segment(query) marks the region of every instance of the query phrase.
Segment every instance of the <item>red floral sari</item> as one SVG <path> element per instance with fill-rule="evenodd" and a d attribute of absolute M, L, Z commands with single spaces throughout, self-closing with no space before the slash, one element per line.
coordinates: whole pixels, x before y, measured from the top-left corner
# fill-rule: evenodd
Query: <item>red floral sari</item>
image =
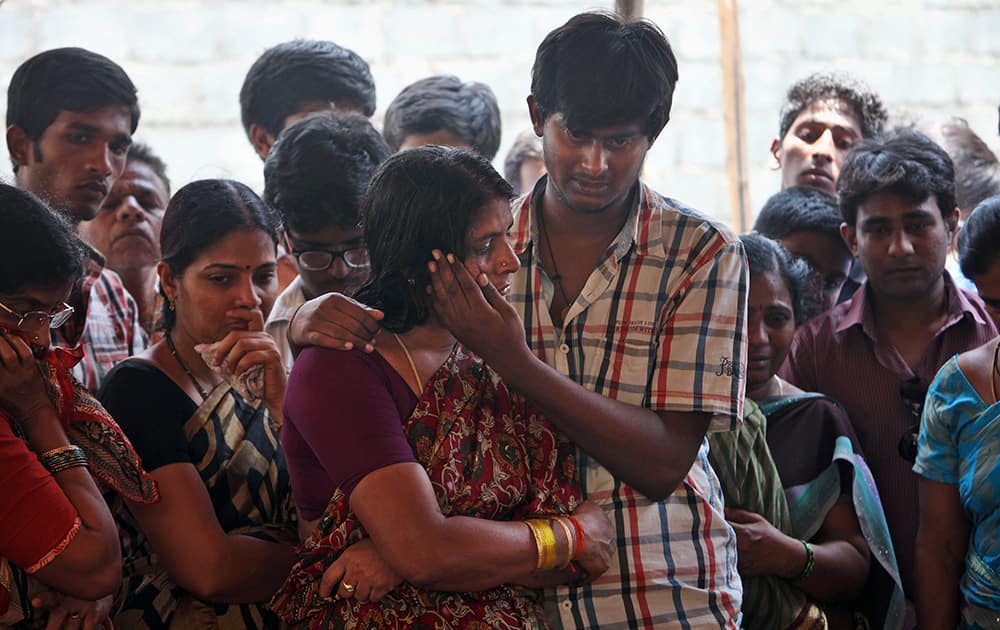
<path fill-rule="evenodd" d="M 117 424 L 88 390 L 72 377 L 70 370 L 80 359 L 83 353 L 52 347 L 38 363 L 46 382 L 49 395 L 70 440 L 84 450 L 88 459 L 90 472 L 105 496 L 118 495 L 139 503 L 155 503 L 160 499 L 155 481 L 142 469 L 141 462 L 133 447 Z M 21 623 L 21 627 L 42 627 L 46 621 L 33 616 L 33 611 L 29 603 L 32 596 L 47 589 L 45 585 L 5 559 L 0 557 L 0 627 Z M 45 558 L 46 563 L 64 550 L 75 534 L 76 529 L 59 547 L 49 551 Z M 17 421 L 0 408 L 0 422 L 8 422 L 20 437 Z"/>
<path fill-rule="evenodd" d="M 459 346 L 432 377 L 409 419 L 404 424 L 404 431 L 419 463 L 425 468 L 435 491 L 441 511 L 448 516 L 465 516 L 496 520 L 519 520 L 533 514 L 570 513 L 578 504 L 580 495 L 576 479 L 575 448 L 520 396 L 508 391 L 494 371 Z M 320 597 L 319 586 L 323 571 L 349 546 L 368 535 L 350 507 L 348 498 L 337 489 L 312 535 L 299 549 L 299 561 L 272 601 L 272 609 L 286 622 L 313 628 L 413 628 L 504 629 L 546 627 L 540 591 L 505 584 L 483 592 L 469 593 L 429 591 L 404 583 L 378 603 Z"/>

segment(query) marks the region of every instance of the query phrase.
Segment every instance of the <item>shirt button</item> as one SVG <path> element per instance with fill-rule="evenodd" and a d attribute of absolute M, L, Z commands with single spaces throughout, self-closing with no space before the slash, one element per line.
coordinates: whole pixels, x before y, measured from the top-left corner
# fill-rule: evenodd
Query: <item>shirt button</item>
<path fill-rule="evenodd" d="M 569 346 L 565 343 L 564 343 L 559 346 L 559 351 L 563 354 L 568 354 L 569 350 Z"/>

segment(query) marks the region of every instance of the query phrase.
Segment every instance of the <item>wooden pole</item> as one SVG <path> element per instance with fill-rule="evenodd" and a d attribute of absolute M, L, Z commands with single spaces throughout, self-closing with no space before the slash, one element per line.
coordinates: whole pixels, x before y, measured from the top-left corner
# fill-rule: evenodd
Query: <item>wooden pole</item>
<path fill-rule="evenodd" d="M 739 33 L 737 0 L 717 0 L 720 29 L 720 59 L 722 74 L 722 105 L 725 128 L 727 163 L 727 175 L 730 205 L 730 220 L 733 228 L 741 233 L 747 231 L 751 224 L 751 214 L 747 173 L 745 113 L 741 50 Z"/>
<path fill-rule="evenodd" d="M 643 0 L 616 0 L 615 5 L 617 13 L 626 21 L 633 21 L 642 18 L 643 14 Z"/>

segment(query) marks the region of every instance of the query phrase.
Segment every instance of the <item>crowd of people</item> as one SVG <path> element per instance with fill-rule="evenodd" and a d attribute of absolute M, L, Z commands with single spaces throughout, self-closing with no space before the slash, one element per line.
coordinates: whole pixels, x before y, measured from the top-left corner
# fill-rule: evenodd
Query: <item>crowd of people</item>
<path fill-rule="evenodd" d="M 1000 628 L 1000 402 L 1000 161 L 962 120 L 934 128 L 890 124 L 887 105 L 868 85 L 844 73 L 813 73 L 790 86 L 769 153 L 781 182 L 745 235 L 649 187 L 641 178 L 644 158 L 667 123 L 680 70 L 670 44 L 656 25 L 597 12 L 579 14 L 547 35 L 536 50 L 527 102 L 533 128 L 520 133 L 499 174 L 491 165 L 502 137 L 496 97 L 487 85 L 445 74 L 416 80 L 390 102 L 381 131 L 370 122 L 377 102 L 371 70 L 361 56 L 332 42 L 295 40 L 267 49 L 248 71 L 238 98 L 247 139 L 263 161 L 264 191 L 224 178 L 194 181 L 172 192 L 166 165 L 141 138 L 139 97 L 123 67 L 80 47 L 47 50 L 22 63 L 9 83 L 6 139 L 16 181 L 0 185 L 0 626 L 51 628 L 550 628 Z"/>

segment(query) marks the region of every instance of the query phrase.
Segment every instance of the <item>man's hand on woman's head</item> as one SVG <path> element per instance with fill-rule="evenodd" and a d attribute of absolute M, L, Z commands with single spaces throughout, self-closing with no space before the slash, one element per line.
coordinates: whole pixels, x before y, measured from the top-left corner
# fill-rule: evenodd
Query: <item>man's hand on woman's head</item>
<path fill-rule="evenodd" d="M 516 373 L 516 367 L 530 352 L 526 344 L 523 324 L 516 311 L 490 282 L 485 274 L 469 268 L 453 255 L 434 250 L 433 254 L 434 260 L 428 263 L 431 280 L 430 292 L 433 299 L 433 308 L 442 324 L 465 346 L 483 358 L 490 366 L 507 379 L 511 373 Z"/>
<path fill-rule="evenodd" d="M 342 350 L 358 348 L 371 353 L 374 349 L 375 337 L 380 329 L 379 323 L 385 315 L 381 311 L 371 308 L 353 299 L 338 293 L 330 293 L 307 301 L 297 309 L 290 322 L 288 332 L 288 338 L 292 345 L 300 348 L 311 346 Z"/>

